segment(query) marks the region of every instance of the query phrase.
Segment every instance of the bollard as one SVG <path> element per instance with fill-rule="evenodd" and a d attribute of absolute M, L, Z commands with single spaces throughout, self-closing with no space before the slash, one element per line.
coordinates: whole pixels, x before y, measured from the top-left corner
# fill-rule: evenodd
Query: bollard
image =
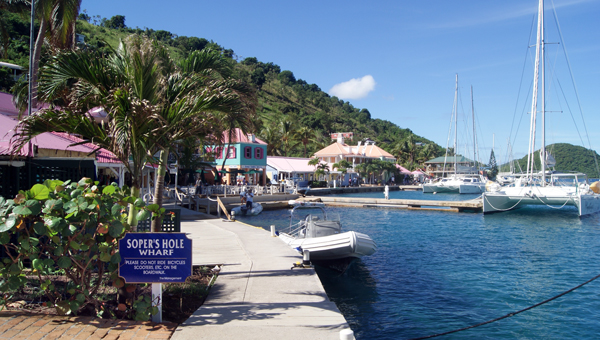
<path fill-rule="evenodd" d="M 271 225 L 270 228 L 271 233 L 271 237 L 276 237 L 275 229 L 275 225 Z"/>
<path fill-rule="evenodd" d="M 306 265 L 310 265 L 310 251 L 308 250 L 303 250 L 303 264 Z"/>
<path fill-rule="evenodd" d="M 235 221 L 235 211 L 232 210 L 231 213 L 231 220 Z"/>
<path fill-rule="evenodd" d="M 355 339 L 353 331 L 349 329 L 345 329 L 340 331 L 340 340 L 353 340 Z"/>

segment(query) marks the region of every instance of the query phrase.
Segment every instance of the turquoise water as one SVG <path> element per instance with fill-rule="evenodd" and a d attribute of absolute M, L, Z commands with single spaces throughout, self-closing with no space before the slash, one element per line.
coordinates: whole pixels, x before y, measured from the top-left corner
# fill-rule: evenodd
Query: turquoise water
<path fill-rule="evenodd" d="M 459 213 L 373 208 L 332 208 L 327 209 L 340 213 L 345 229 L 367 233 L 378 243 L 378 250 L 375 254 L 357 261 L 343 275 L 320 267 L 316 269 L 330 299 L 335 302 L 355 333 L 356 339 L 407 339 L 426 336 L 465 327 L 506 315 L 545 300 L 574 287 L 600 274 L 600 214 L 579 219 L 574 208 L 559 210 L 543 207 L 528 208 L 510 212 L 483 216 L 477 213 Z M 600 338 L 600 278 L 562 297 L 536 308 L 490 324 L 445 336 L 439 339 L 587 339 Z M 260 215 L 242 219 L 248 223 L 267 228 L 272 224 L 283 228 L 289 221 L 289 210 L 265 211 Z M 449 200 L 471 198 L 463 195 L 431 195 L 418 192 L 390 192 L 390 198 L 439 199 Z M 356 197 L 383 197 L 382 192 L 344 195 Z"/>

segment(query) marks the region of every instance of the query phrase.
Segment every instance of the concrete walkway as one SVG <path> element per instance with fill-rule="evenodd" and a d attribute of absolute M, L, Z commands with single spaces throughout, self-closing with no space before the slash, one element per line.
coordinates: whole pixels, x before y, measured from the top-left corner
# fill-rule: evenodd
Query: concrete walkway
<path fill-rule="evenodd" d="M 313 269 L 290 269 L 293 263 L 302 260 L 300 256 L 267 231 L 237 222 L 229 222 L 218 219 L 210 220 L 182 221 L 182 229 L 193 241 L 193 265 L 222 265 L 222 269 L 203 306 L 175 330 L 171 339 L 177 340 L 196 339 L 278 339 L 295 340 L 340 339 L 340 331 L 350 328 L 334 303 L 328 299 L 320 281 Z"/>

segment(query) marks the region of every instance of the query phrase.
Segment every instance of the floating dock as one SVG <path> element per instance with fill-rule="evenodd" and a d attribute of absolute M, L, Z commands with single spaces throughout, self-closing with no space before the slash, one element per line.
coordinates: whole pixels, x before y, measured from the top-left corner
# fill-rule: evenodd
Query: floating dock
<path fill-rule="evenodd" d="M 398 208 L 402 209 L 419 210 L 432 210 L 454 212 L 481 212 L 483 207 L 483 203 L 481 199 L 477 199 L 461 201 L 448 201 L 426 200 L 396 199 L 388 199 L 360 198 L 338 197 L 332 197 L 324 196 L 316 197 L 314 196 L 307 200 L 313 201 L 318 200 L 330 206 L 349 206 L 372 207 Z"/>
<path fill-rule="evenodd" d="M 386 186 L 378 185 L 363 185 L 359 187 L 339 187 L 335 188 L 331 187 L 327 188 L 311 188 L 306 194 L 306 196 L 312 196 L 331 195 L 351 193 L 376 192 L 383 192 Z M 422 191 L 422 186 L 418 185 L 388 185 L 389 191 Z"/>

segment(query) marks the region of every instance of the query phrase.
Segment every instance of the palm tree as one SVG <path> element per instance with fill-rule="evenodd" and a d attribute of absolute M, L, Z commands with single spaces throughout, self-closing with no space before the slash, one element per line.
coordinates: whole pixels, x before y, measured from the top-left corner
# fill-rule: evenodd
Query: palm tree
<path fill-rule="evenodd" d="M 38 75 L 41 56 L 41 51 L 46 37 L 51 45 L 58 48 L 69 48 L 74 45 L 75 33 L 75 23 L 78 16 L 81 3 L 81 0 L 38 0 L 35 4 L 35 16 L 39 19 L 40 26 L 36 40 L 33 53 L 33 64 L 29 66 L 32 70 L 32 91 L 31 95 L 32 101 L 32 107 L 36 107 L 38 99 Z"/>
<path fill-rule="evenodd" d="M 307 155 L 307 145 L 311 142 L 312 142 L 315 136 L 314 130 L 306 126 L 304 126 L 299 129 L 296 132 L 294 136 L 297 141 L 303 145 L 304 151 L 304 156 L 306 159 Z"/>
<path fill-rule="evenodd" d="M 408 156 L 408 158 L 410 162 L 414 162 L 417 149 L 413 134 L 409 134 L 407 138 L 402 142 L 402 146 L 403 150 Z"/>
<path fill-rule="evenodd" d="M 326 163 L 319 163 L 315 172 L 315 176 L 316 176 L 319 178 L 329 173 L 330 171 L 329 165 Z"/>
<path fill-rule="evenodd" d="M 264 124 L 260 136 L 267 144 L 267 155 L 274 156 L 282 154 L 281 147 L 282 141 L 279 129 L 271 124 Z"/>
<path fill-rule="evenodd" d="M 155 188 L 154 203 L 162 208 L 162 194 L 164 190 L 164 180 L 168 155 L 175 145 L 173 141 L 189 138 L 196 138 L 205 137 L 209 135 L 222 137 L 226 130 L 230 141 L 232 137 L 232 131 L 236 127 L 246 130 L 255 110 L 256 99 L 252 90 L 243 83 L 230 79 L 230 68 L 220 53 L 210 50 L 195 51 L 178 65 L 173 64 L 167 56 L 165 49 L 161 47 L 161 53 L 163 57 L 161 63 L 165 77 L 159 104 L 161 121 L 159 142 L 160 156 Z M 160 219 L 153 219 L 152 224 L 152 231 L 160 231 Z"/>
<path fill-rule="evenodd" d="M 53 109 L 42 110 L 38 115 L 26 117 L 21 123 L 18 143 L 21 147 L 35 136 L 46 131 L 58 131 L 78 134 L 85 140 L 112 151 L 128 169 L 132 176 L 131 196 L 139 197 L 143 167 L 150 156 L 162 150 L 159 172 L 166 170 L 166 158 L 174 142 L 196 134 L 208 133 L 223 120 L 223 112 L 230 114 L 243 111 L 244 107 L 234 89 L 240 85 L 227 80 L 207 80 L 208 71 L 200 72 L 187 76 L 180 72 L 171 73 L 176 70 L 165 55 L 166 50 L 152 41 L 133 36 L 120 44 L 119 48 L 106 55 L 85 51 L 69 51 L 57 54 L 43 69 L 40 85 L 40 98 L 47 102 L 61 102 L 61 111 Z M 108 122 L 95 123 L 88 113 L 92 107 L 102 107 L 108 112 Z M 134 230 L 138 222 L 131 206 L 128 222 Z M 157 186 L 162 190 L 163 180 L 157 177 Z M 160 208 L 162 195 L 161 191 L 155 197 L 160 197 L 158 203 Z M 199 57 L 193 54 L 190 58 Z"/>
<path fill-rule="evenodd" d="M 157 118 L 154 96 L 158 87 L 157 54 L 136 47 L 135 42 L 123 43 L 108 56 L 86 51 L 66 51 L 54 56 L 42 70 L 40 86 L 40 100 L 48 102 L 60 102 L 62 110 L 46 109 L 35 115 L 24 117 L 19 126 L 18 145 L 22 146 L 38 134 L 49 131 L 73 133 L 79 135 L 86 141 L 91 142 L 114 153 L 129 171 L 132 177 L 131 196 L 139 197 L 143 169 L 148 153 L 155 148 L 152 136 Z M 90 109 L 97 106 L 103 107 L 108 114 L 108 122 L 96 123 L 88 113 Z M 137 222 L 134 209 L 130 209 L 128 223 L 135 229 Z"/>
<path fill-rule="evenodd" d="M 287 157 L 291 149 L 297 145 L 294 142 L 294 137 L 295 133 L 294 126 L 293 122 L 287 120 L 283 120 L 279 122 L 280 128 L 282 143 L 283 156 Z"/>

